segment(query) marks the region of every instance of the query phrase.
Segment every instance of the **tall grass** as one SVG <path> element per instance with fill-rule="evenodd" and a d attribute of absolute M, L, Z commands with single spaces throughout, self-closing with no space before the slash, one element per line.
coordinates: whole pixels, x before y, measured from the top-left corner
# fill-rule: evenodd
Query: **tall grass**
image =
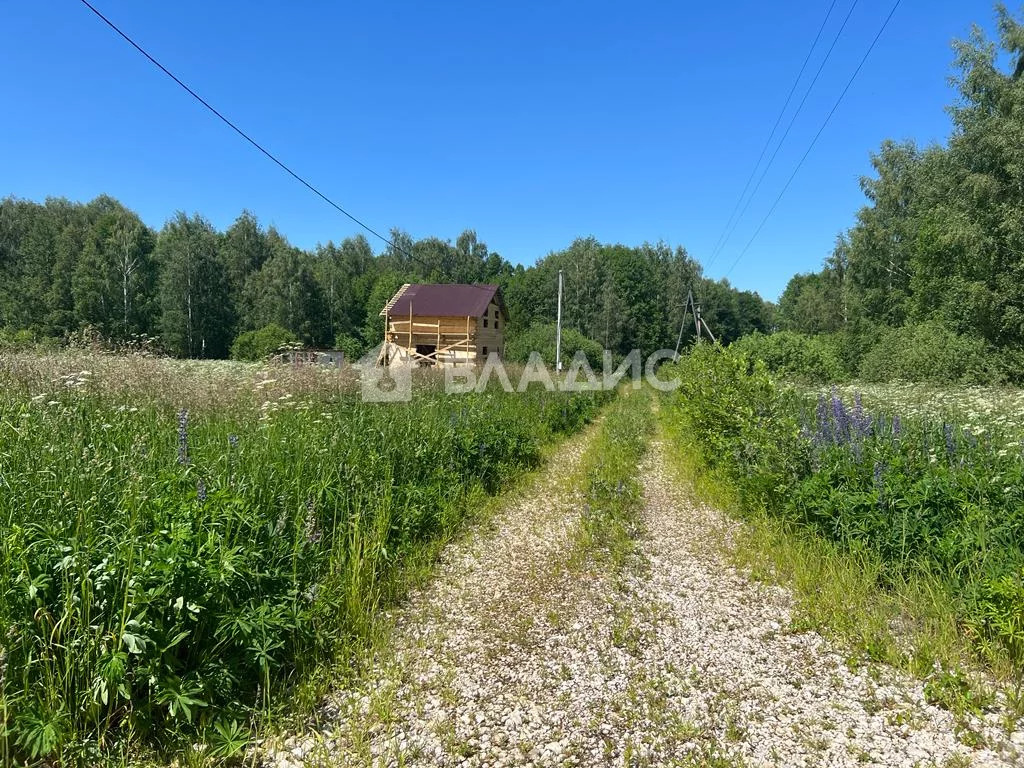
<path fill-rule="evenodd" d="M 583 461 L 586 495 L 581 529 L 583 550 L 607 557 L 614 567 L 621 567 L 634 549 L 634 541 L 639 531 L 638 513 L 641 505 L 642 492 L 638 466 L 646 451 L 653 422 L 652 405 L 649 391 L 624 389 L 622 395 L 609 410 L 596 437 L 589 447 Z"/>
<path fill-rule="evenodd" d="M 461 523 L 473 495 L 497 493 L 512 477 L 539 464 L 543 445 L 580 428 L 596 411 L 602 395 L 534 392 L 509 395 L 498 392 L 447 397 L 429 382 L 420 382 L 412 403 L 366 404 L 339 375 L 306 370 L 184 366 L 165 360 L 25 358 L 0 360 L 0 489 L 0 765 L 50 762 L 94 764 L 149 750 L 172 754 L 199 740 L 215 758 L 236 754 L 244 745 L 251 723 L 326 661 L 344 659 L 359 649 L 391 579 L 410 556 Z"/>

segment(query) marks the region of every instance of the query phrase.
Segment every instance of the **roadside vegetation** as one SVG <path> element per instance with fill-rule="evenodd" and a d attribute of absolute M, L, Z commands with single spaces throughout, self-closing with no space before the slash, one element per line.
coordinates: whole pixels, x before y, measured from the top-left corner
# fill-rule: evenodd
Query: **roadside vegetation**
<path fill-rule="evenodd" d="M 418 381 L 412 403 L 364 404 L 350 381 L 337 372 L 225 363 L 211 365 L 146 358 L 59 355 L 47 358 L 24 355 L 0 358 L 0 556 L 5 566 L 0 572 L 0 765 L 125 762 L 150 754 L 189 754 L 195 742 L 208 757 L 240 755 L 254 728 L 286 711 L 285 698 L 297 699 L 325 665 L 344 668 L 357 660 L 381 605 L 394 597 L 404 564 L 456 529 L 474 506 L 541 461 L 543 446 L 577 430 L 595 415 L 604 395 L 497 391 L 448 398 L 430 377 Z"/>
<path fill-rule="evenodd" d="M 932 679 L 932 691 L 970 689 L 960 677 L 959 665 L 985 665 L 1016 685 L 1019 698 L 1024 658 L 1024 466 L 1019 438 L 993 423 L 981 429 L 923 414 L 894 411 L 834 392 L 815 395 L 777 384 L 762 365 L 734 349 L 700 346 L 674 367 L 683 384 L 663 405 L 666 426 L 677 447 L 682 467 L 700 492 L 751 522 L 739 554 L 756 573 L 790 582 L 800 598 L 800 621 L 842 633 L 869 657 L 888 661 Z"/>
<path fill-rule="evenodd" d="M 601 424 L 599 433 L 589 447 L 583 459 L 583 484 L 585 495 L 580 532 L 583 551 L 607 560 L 616 568 L 621 568 L 634 550 L 634 543 L 639 533 L 639 515 L 642 505 L 642 490 L 639 479 L 639 466 L 647 449 L 653 422 L 651 397 L 649 390 L 634 390 L 624 386 L 620 396 L 609 409 Z"/>
<path fill-rule="evenodd" d="M 755 333 L 744 337 L 733 344 L 750 356 L 763 362 L 774 373 L 789 380 L 807 383 L 835 383 L 856 380 L 874 383 L 898 381 L 929 383 L 935 385 L 995 385 L 1022 380 L 1015 349 L 1001 350 L 977 338 L 955 333 L 936 321 L 893 328 L 880 327 L 815 335 L 786 330 L 770 334 Z"/>
<path fill-rule="evenodd" d="M 528 329 L 515 334 L 506 347 L 506 355 L 509 360 L 525 364 L 529 360 L 531 353 L 536 352 L 548 367 L 554 369 L 556 356 L 556 328 L 554 324 L 535 324 Z M 564 329 L 561 338 L 561 354 L 564 361 L 572 360 L 578 353 L 583 355 L 591 369 L 598 371 L 602 369 L 604 350 L 601 344 L 572 329 Z"/>

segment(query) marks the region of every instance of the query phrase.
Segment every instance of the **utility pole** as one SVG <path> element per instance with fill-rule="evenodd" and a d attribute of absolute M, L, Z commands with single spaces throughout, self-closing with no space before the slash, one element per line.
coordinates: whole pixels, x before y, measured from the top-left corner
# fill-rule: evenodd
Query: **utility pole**
<path fill-rule="evenodd" d="M 684 312 L 682 317 L 675 350 L 674 357 L 678 359 L 681 342 L 687 316 L 687 313 L 690 312 L 693 305 L 692 291 L 689 290 L 684 305 Z M 696 315 L 694 312 L 694 319 L 698 329 L 698 335 L 699 333 L 699 326 L 696 319 Z"/>
<path fill-rule="evenodd" d="M 696 315 L 698 319 L 698 343 L 700 340 L 700 327 L 702 326 L 704 330 L 713 343 L 717 344 L 717 340 L 704 319 L 701 313 L 701 308 L 698 304 L 696 308 Z"/>
<path fill-rule="evenodd" d="M 686 301 L 684 305 L 684 313 L 682 318 L 675 349 L 675 358 L 678 358 L 683 332 L 688 313 L 692 315 L 695 325 L 696 341 L 699 345 L 701 341 L 702 329 L 713 342 L 717 342 L 707 323 L 703 319 L 701 312 L 701 306 L 696 304 L 692 294 L 692 290 L 688 290 Z"/>
<path fill-rule="evenodd" d="M 560 372 L 562 367 L 560 354 L 561 346 L 561 329 L 562 307 L 563 281 L 563 274 L 561 269 L 558 273 L 558 289 L 557 310 L 556 333 L 556 372 Z"/>

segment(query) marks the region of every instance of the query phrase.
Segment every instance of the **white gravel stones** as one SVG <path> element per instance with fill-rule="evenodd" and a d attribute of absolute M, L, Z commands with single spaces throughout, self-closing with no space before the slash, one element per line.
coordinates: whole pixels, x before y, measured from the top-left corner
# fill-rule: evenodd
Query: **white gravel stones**
<path fill-rule="evenodd" d="M 395 614 L 391 653 L 377 664 L 359 689 L 340 692 L 324 706 L 324 723 L 311 733 L 289 740 L 264 763 L 269 766 L 515 766 L 686 765 L 875 766 L 1020 765 L 1009 739 L 989 738 L 1004 750 L 970 749 L 957 741 L 952 716 L 924 702 L 921 683 L 884 668 L 850 671 L 842 654 L 815 633 L 788 631 L 790 599 L 784 590 L 751 582 L 728 565 L 720 550 L 733 524 L 713 510 L 696 505 L 667 477 L 662 445 L 655 443 L 643 467 L 646 533 L 639 543 L 640 555 L 622 574 L 608 573 L 577 553 L 575 531 L 583 501 L 568 484 L 591 433 L 574 440 L 533 485 L 513 494 L 491 529 L 483 527 L 449 549 L 433 581 Z"/>
<path fill-rule="evenodd" d="M 925 702 L 922 683 L 881 665 L 851 671 L 841 651 L 815 633 L 788 631 L 791 599 L 784 589 L 751 582 L 728 565 L 720 551 L 734 525 L 715 510 L 695 504 L 666 473 L 662 444 L 654 443 L 645 468 L 645 540 L 641 543 L 651 565 L 643 578 L 630 578 L 629 589 L 633 604 L 665 605 L 666 613 L 653 642 L 642 650 L 649 669 L 692 670 L 690 685 L 678 672 L 659 675 L 680 718 L 717 740 L 719 749 L 749 765 L 849 765 L 916 766 L 969 764 L 973 766 L 1022 765 L 1021 758 L 997 729 L 975 723 L 993 749 L 972 749 L 957 741 L 953 716 Z"/>

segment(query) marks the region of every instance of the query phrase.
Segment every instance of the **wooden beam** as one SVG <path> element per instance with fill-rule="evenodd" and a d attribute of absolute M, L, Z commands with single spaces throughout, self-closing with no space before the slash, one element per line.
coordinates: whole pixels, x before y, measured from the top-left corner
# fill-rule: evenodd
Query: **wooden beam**
<path fill-rule="evenodd" d="M 431 330 L 438 329 L 441 327 L 440 323 L 435 323 L 413 322 L 412 327 L 426 328 Z M 397 320 L 390 323 L 394 326 L 408 325 L 410 321 L 402 320 Z"/>
<path fill-rule="evenodd" d="M 461 340 L 454 343 L 444 347 L 438 348 L 438 352 L 444 352 L 453 350 L 460 347 L 463 347 L 467 349 L 471 348 L 471 344 L 465 340 Z"/>

